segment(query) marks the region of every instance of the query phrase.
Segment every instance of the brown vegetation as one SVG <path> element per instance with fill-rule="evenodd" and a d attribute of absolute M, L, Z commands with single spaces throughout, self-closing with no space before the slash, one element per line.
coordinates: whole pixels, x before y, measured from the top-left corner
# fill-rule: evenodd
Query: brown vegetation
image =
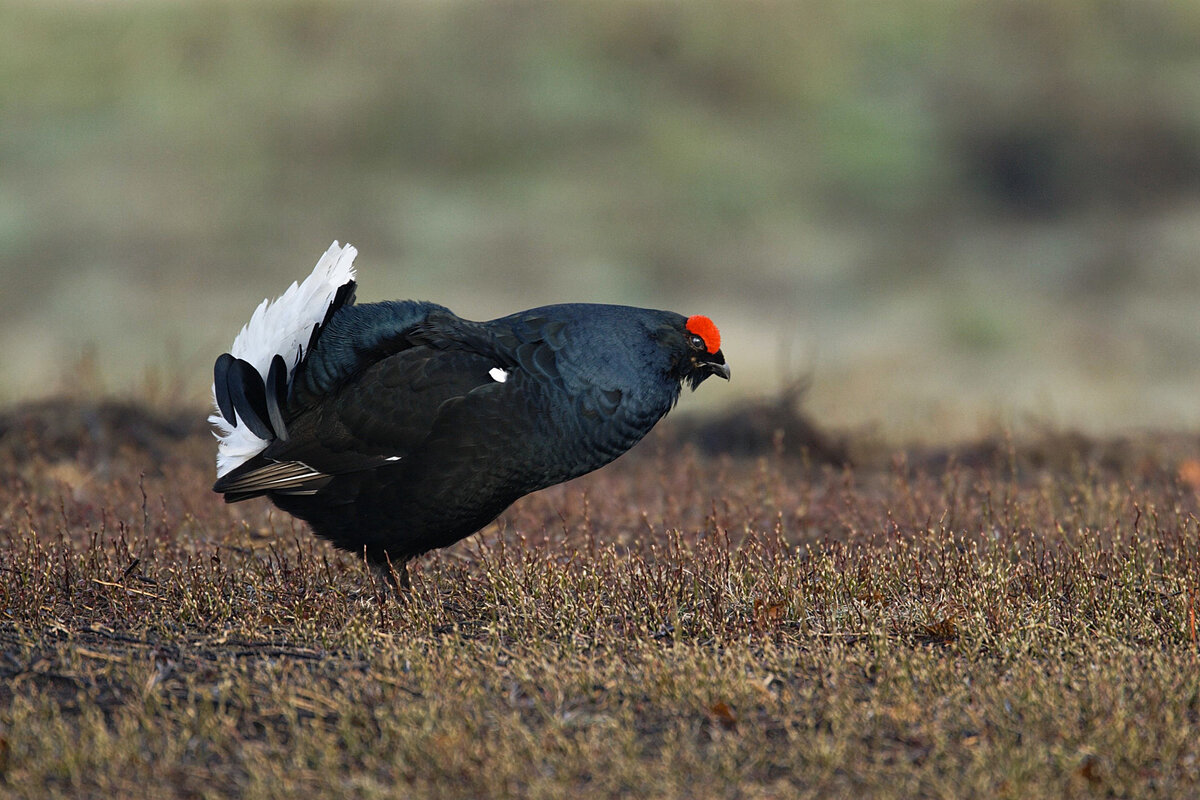
<path fill-rule="evenodd" d="M 212 442 L 187 415 L 154 417 L 127 407 L 52 403 L 8 412 L 0 418 L 0 790 L 6 796 L 312 797 L 651 796 L 658 797 L 1187 796 L 1200 780 L 1196 599 L 1200 570 L 1195 436 L 1103 443 L 1061 435 L 926 451 L 856 453 L 854 467 L 832 467 L 776 454 L 708 456 L 665 430 L 604 471 L 523 500 L 480 535 L 415 563 L 413 592 L 400 604 L 379 596 L 361 562 L 330 548 L 265 503 L 224 506 L 210 491 Z"/>

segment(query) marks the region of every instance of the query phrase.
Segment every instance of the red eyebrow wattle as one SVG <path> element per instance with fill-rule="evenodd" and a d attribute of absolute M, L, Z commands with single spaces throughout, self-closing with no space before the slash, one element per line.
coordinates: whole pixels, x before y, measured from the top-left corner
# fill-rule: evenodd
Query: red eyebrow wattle
<path fill-rule="evenodd" d="M 715 354 L 720 348 L 720 334 L 718 328 L 708 316 L 694 315 L 687 320 L 686 327 L 688 331 L 701 337 L 705 344 L 707 351 L 711 354 Z"/>

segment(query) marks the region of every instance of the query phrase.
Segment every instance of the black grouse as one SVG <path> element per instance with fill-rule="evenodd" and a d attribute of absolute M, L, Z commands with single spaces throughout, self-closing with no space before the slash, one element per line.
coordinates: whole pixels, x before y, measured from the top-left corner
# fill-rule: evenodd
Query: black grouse
<path fill-rule="evenodd" d="M 532 309 L 487 322 L 467 321 L 430 302 L 396 301 L 354 305 L 354 248 L 333 243 L 309 277 L 273 302 L 263 301 L 227 352 L 215 362 L 213 388 L 218 445 L 216 490 L 229 503 L 263 495 L 342 549 L 361 554 L 393 584 L 408 585 L 406 561 L 429 550 L 447 546 L 483 528 L 520 496 L 590 472 L 612 461 L 638 442 L 675 405 L 684 382 L 694 389 L 710 375 L 729 378 L 716 326 L 706 317 L 615 305 L 563 304 Z"/>

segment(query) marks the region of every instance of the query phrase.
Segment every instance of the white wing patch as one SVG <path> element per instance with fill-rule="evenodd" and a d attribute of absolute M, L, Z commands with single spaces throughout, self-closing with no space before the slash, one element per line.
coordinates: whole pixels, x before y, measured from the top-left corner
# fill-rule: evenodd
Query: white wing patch
<path fill-rule="evenodd" d="M 495 367 L 488 371 L 491 378 L 497 382 L 502 383 L 506 382 L 508 380 L 509 372 L 499 367 Z"/>
<path fill-rule="evenodd" d="M 349 244 L 343 247 L 335 240 L 307 278 L 300 284 L 294 282 L 278 299 L 262 301 L 235 339 L 229 353 L 248 362 L 266 379 L 272 358 L 278 353 L 286 360 L 289 378 L 300 360 L 300 348 L 307 345 L 314 327 L 321 323 L 339 288 L 355 278 L 353 263 L 358 251 Z M 217 475 L 221 477 L 263 450 L 268 443 L 251 432 L 246 425 L 233 426 L 218 412 L 210 415 L 209 420 L 217 429 L 214 433 L 218 440 Z M 215 407 L 215 385 L 213 391 Z"/>

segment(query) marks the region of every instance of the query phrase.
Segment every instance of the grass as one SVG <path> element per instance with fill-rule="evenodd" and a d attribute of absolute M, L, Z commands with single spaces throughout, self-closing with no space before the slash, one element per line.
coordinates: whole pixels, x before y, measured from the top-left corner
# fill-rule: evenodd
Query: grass
<path fill-rule="evenodd" d="M 946 449 L 861 447 L 853 467 L 824 467 L 772 452 L 755 457 L 707 456 L 666 429 L 606 470 L 521 501 L 483 534 L 415 563 L 413 592 L 400 604 L 378 596 L 365 568 L 264 504 L 223 505 L 209 492 L 211 441 L 186 415 L 62 402 L 12 409 L 0 417 L 0 779 L 4 796 L 317 797 L 643 796 L 666 797 L 955 797 L 1190 796 L 1200 780 L 1200 696 L 1195 609 L 1200 570 L 1195 436 L 1101 442 L 1058 434 L 970 443 Z"/>

